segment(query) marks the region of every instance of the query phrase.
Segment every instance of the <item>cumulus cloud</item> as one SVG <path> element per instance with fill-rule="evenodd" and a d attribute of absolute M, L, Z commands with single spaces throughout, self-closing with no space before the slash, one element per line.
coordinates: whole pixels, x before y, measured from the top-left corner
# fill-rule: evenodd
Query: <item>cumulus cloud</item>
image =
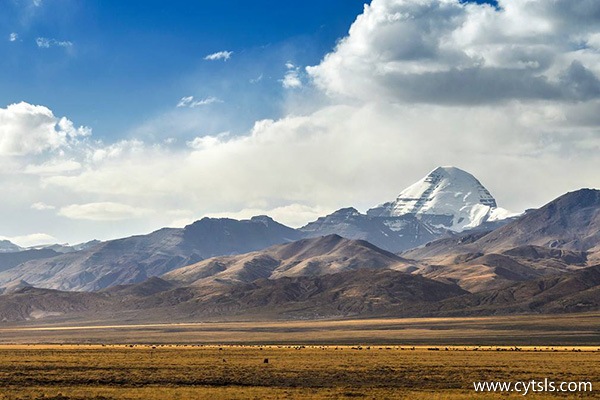
<path fill-rule="evenodd" d="M 29 154 L 38 154 L 48 150 L 56 150 L 76 142 L 78 138 L 91 135 L 91 129 L 83 126 L 75 127 L 72 121 L 64 117 L 58 118 L 47 107 L 22 103 L 12 104 L 5 108 L 0 108 L 0 155 L 11 156 L 19 156 Z"/>
<path fill-rule="evenodd" d="M 193 108 L 212 104 L 217 103 L 222 103 L 223 101 L 215 97 L 210 97 L 199 100 L 195 100 L 193 96 L 187 96 L 181 98 L 177 105 L 178 108 L 186 107 L 189 108 Z"/>
<path fill-rule="evenodd" d="M 221 144 L 223 140 L 227 138 L 230 134 L 230 132 L 223 132 L 216 135 L 209 135 L 205 136 L 197 137 L 190 141 L 187 141 L 186 144 L 189 148 L 196 150 L 200 150 L 208 148 L 217 145 Z"/>
<path fill-rule="evenodd" d="M 71 219 L 81 220 L 102 221 L 118 221 L 143 217 L 153 213 L 153 211 L 146 208 L 134 207 L 130 205 L 113 202 L 95 202 L 97 203 L 75 204 L 63 207 L 59 210 L 58 214 Z"/>
<path fill-rule="evenodd" d="M 598 181 L 593 167 L 600 138 L 592 134 L 571 135 L 571 126 L 560 127 L 556 122 L 566 117 L 556 109 L 542 110 L 517 104 L 504 108 L 500 114 L 494 106 L 458 109 L 441 106 L 368 104 L 358 106 L 330 106 L 310 115 L 260 121 L 247 136 L 205 136 L 188 142 L 189 149 L 142 147 L 138 153 L 118 156 L 82 170 L 75 174 L 43 178 L 46 185 L 58 187 L 67 192 L 100 197 L 113 196 L 160 204 L 189 204 L 189 208 L 199 205 L 198 213 L 218 213 L 242 210 L 273 210 L 294 204 L 325 209 L 353 205 L 364 209 L 393 198 L 405 187 L 439 165 L 456 165 L 472 172 L 488 185 L 503 206 L 517 210 L 536 205 L 566 191 Z M 298 219 L 282 213 L 285 222 L 297 223 Z M 564 157 L 566 152 L 578 153 L 578 158 Z M 574 168 L 578 170 L 577 176 L 565 172 Z M 514 177 L 508 185 L 505 179 L 508 173 Z"/>
<path fill-rule="evenodd" d="M 220 60 L 226 61 L 230 59 L 233 53 L 233 51 L 220 51 L 205 56 L 204 59 L 207 60 L 211 61 Z"/>
<path fill-rule="evenodd" d="M 12 42 L 16 42 L 14 41 L 18 40 L 19 35 L 18 34 L 13 32 L 9 36 L 9 41 Z"/>
<path fill-rule="evenodd" d="M 319 65 L 307 68 L 308 73 L 319 87 L 329 94 L 370 101 L 384 99 L 389 101 L 452 104 L 486 104 L 514 100 L 558 100 L 579 101 L 599 97 L 597 76 L 600 71 L 600 52 L 594 46 L 598 32 L 598 4 L 593 1 L 584 1 L 576 5 L 567 0 L 550 1 L 500 0 L 498 9 L 486 4 L 467 3 L 456 0 L 373 0 L 351 26 L 349 33 Z"/>
<path fill-rule="evenodd" d="M 69 48 L 73 46 L 73 43 L 69 41 L 61 41 L 51 38 L 39 37 L 37 38 L 36 39 L 36 43 L 39 48 L 48 48 L 56 46 L 57 47 Z"/>

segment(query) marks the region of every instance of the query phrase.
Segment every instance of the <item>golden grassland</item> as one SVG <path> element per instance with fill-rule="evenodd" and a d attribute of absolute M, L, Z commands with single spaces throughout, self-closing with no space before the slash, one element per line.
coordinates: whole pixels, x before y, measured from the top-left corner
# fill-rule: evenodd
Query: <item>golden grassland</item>
<path fill-rule="evenodd" d="M 476 399 L 524 398 L 520 393 L 474 393 L 474 381 L 527 381 L 548 379 L 552 381 L 591 381 L 596 391 L 575 393 L 536 393 L 528 395 L 537 399 L 572 398 L 600 398 L 600 313 L 583 314 L 462 318 L 439 318 L 291 321 L 251 321 L 172 324 L 107 324 L 101 321 L 77 325 L 68 323 L 42 324 L 38 321 L 18 325 L 0 324 L 0 399 L 232 399 L 326 399 L 349 398 L 372 399 Z"/>
<path fill-rule="evenodd" d="M 600 388 L 600 349 L 591 347 L 525 347 L 521 348 L 488 346 L 474 347 L 455 346 L 441 347 L 385 345 L 357 346 L 227 345 L 1 345 L 0 350 L 0 399 L 214 399 L 277 399 L 308 398 L 323 399 L 346 398 L 377 399 L 441 399 L 506 398 L 506 394 L 483 394 L 474 392 L 472 382 L 488 380 L 512 382 L 549 379 L 555 381 L 591 381 L 594 388 Z M 575 394 L 537 393 L 530 395 L 537 399 L 562 398 L 597 398 L 597 392 Z M 522 394 L 512 393 L 509 398 L 522 398 Z"/>

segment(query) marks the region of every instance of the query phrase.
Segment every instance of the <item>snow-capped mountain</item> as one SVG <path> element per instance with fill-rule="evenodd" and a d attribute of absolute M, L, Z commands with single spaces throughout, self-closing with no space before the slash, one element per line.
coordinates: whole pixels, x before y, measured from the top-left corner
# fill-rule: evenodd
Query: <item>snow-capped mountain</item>
<path fill-rule="evenodd" d="M 408 215 L 397 217 L 374 217 L 362 214 L 353 208 L 343 208 L 329 215 L 321 217 L 299 229 L 305 237 L 316 237 L 333 234 L 337 234 L 348 239 L 365 240 L 385 250 L 393 252 L 400 252 L 439 238 L 439 232 L 431 228 L 412 215 Z"/>
<path fill-rule="evenodd" d="M 299 229 L 306 237 L 314 237 L 322 235 L 337 234 L 347 238 L 366 240 L 388 251 L 397 252 L 416 247 L 436 239 L 469 229 L 476 229 L 492 230 L 509 221 L 515 214 L 498 207 L 496 201 L 487 189 L 472 175 L 456 167 L 438 167 L 422 179 L 402 191 L 395 201 L 386 203 L 367 211 L 366 216 L 353 208 L 344 208 L 310 223 Z"/>
<path fill-rule="evenodd" d="M 487 222 L 499 221 L 517 215 L 505 209 L 498 207 L 495 199 L 490 193 L 472 174 L 455 167 L 447 166 L 436 168 L 425 177 L 402 191 L 395 201 L 382 204 L 367 211 L 367 215 L 374 217 L 397 217 L 409 215 L 413 215 L 429 225 L 457 232 L 478 227 Z"/>

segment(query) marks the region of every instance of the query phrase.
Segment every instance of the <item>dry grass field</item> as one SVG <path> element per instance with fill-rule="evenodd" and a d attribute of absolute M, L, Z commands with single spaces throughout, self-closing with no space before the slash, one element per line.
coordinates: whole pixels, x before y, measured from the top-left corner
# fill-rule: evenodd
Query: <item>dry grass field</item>
<path fill-rule="evenodd" d="M 334 321 L 222 322 L 180 324 L 49 326 L 32 323 L 24 326 L 2 325 L 0 331 L 0 399 L 275 399 L 298 398 L 430 399 L 523 398 L 523 394 L 475 393 L 472 382 L 489 380 L 510 382 L 548 379 L 552 381 L 592 381 L 595 391 L 586 393 L 529 393 L 536 399 L 559 398 L 600 398 L 600 314 L 592 313 L 574 315 L 415 319 L 382 319 Z"/>
<path fill-rule="evenodd" d="M 472 381 L 491 380 L 512 381 L 550 378 L 555 381 L 592 381 L 595 388 L 600 386 L 600 350 L 591 348 L 576 349 L 568 348 L 526 348 L 519 351 L 500 351 L 495 347 L 442 347 L 437 350 L 425 347 L 380 346 L 286 346 L 98 345 L 2 345 L 0 349 L 0 399 L 267 399 L 303 398 L 436 399 L 506 398 L 499 394 L 476 394 L 472 388 Z M 594 392 L 568 396 L 536 393 L 533 398 L 595 398 Z M 523 398 L 521 394 L 511 394 L 516 398 Z"/>
<path fill-rule="evenodd" d="M 171 324 L 121 324 L 109 325 L 91 322 L 77 325 L 68 322 L 53 325 L 43 324 L 37 321 L 19 325 L 0 324 L 0 344 L 31 343 L 72 343 L 105 344 L 113 343 L 154 344 L 158 343 L 179 344 L 327 344 L 331 345 L 350 344 L 401 344 L 422 345 L 437 344 L 470 345 L 541 345 L 600 346 L 600 313 L 580 314 L 508 316 L 457 318 L 424 318 L 343 320 L 214 322 Z"/>

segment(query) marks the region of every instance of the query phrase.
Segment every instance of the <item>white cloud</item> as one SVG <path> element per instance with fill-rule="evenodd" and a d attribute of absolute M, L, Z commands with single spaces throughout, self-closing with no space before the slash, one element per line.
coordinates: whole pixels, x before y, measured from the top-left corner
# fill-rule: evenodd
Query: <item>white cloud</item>
<path fill-rule="evenodd" d="M 223 140 L 227 138 L 230 134 L 230 132 L 223 132 L 216 135 L 208 135 L 200 137 L 197 137 L 190 141 L 187 141 L 186 144 L 189 148 L 196 150 L 200 150 L 204 149 L 221 144 Z"/>
<path fill-rule="evenodd" d="M 254 216 L 263 215 L 267 215 L 276 221 L 291 227 L 298 228 L 306 224 L 307 221 L 312 221 L 331 212 L 335 209 L 293 203 L 285 206 L 268 209 L 253 208 L 240 210 L 235 212 L 228 212 L 210 213 L 206 216 L 217 218 L 249 219 Z M 188 224 L 194 221 L 188 220 Z"/>
<path fill-rule="evenodd" d="M 300 88 L 303 86 L 302 82 L 300 78 L 300 68 L 296 66 L 291 62 L 287 62 L 285 65 L 287 69 L 287 71 L 284 76 L 285 77 L 281 80 L 282 86 L 286 89 L 295 89 Z"/>
<path fill-rule="evenodd" d="M 593 45 L 598 31 L 597 18 L 600 2 L 585 1 L 576 5 L 569 0 L 545 1 L 500 0 L 498 10 L 491 6 L 452 0 L 373 0 L 353 24 L 348 34 L 319 65 L 306 69 L 319 87 L 331 95 L 371 101 L 420 102 L 442 104 L 490 104 L 518 99 L 526 101 L 535 100 L 577 101 L 600 97 L 600 53 Z M 593 46 L 581 48 L 586 39 Z"/>
<path fill-rule="evenodd" d="M 103 145 L 99 143 L 93 148 L 86 149 L 86 158 L 94 164 L 99 163 L 107 159 L 112 159 L 133 154 L 137 154 L 143 151 L 144 147 L 144 142 L 134 139 L 132 140 L 124 140 L 108 145 Z"/>
<path fill-rule="evenodd" d="M 36 202 L 31 205 L 31 209 L 33 209 L 39 211 L 52 210 L 56 208 L 55 206 L 49 205 L 43 202 Z"/>
<path fill-rule="evenodd" d="M 166 226 L 176 228 L 182 228 L 190 224 L 199 219 L 198 217 L 194 217 L 194 212 L 190 210 L 177 209 L 175 210 L 170 210 L 165 213 L 171 217 L 176 218 L 168 222 Z"/>
<path fill-rule="evenodd" d="M 43 2 L 43 0 L 33 0 L 32 2 L 35 7 L 39 7 L 42 6 Z"/>
<path fill-rule="evenodd" d="M 199 107 L 216 103 L 222 103 L 223 101 L 215 97 L 210 97 L 203 99 L 199 100 L 195 100 L 193 96 L 187 96 L 181 98 L 177 105 L 178 109 L 183 107 L 192 108 Z"/>
<path fill-rule="evenodd" d="M 69 48 L 73 46 L 73 43 L 69 41 L 61 41 L 51 38 L 39 37 L 36 39 L 36 43 L 39 48 L 49 48 L 54 46 L 66 48 Z"/>
<path fill-rule="evenodd" d="M 73 172 L 78 170 L 82 168 L 81 163 L 73 160 L 68 160 L 54 159 L 43 163 L 35 165 L 35 164 L 26 166 L 24 171 L 26 174 L 41 175 L 54 175 L 64 173 Z"/>
<path fill-rule="evenodd" d="M 91 135 L 91 129 L 87 127 L 81 127 L 75 128 L 72 122 L 66 118 L 57 118 L 47 107 L 22 103 L 12 104 L 5 108 L 0 108 L 0 155 L 11 156 L 19 156 L 29 154 L 38 154 L 48 150 L 56 150 L 76 142 L 78 138 Z"/>
<path fill-rule="evenodd" d="M 230 59 L 233 53 L 233 51 L 220 51 L 208 55 L 203 58 L 206 60 L 213 61 L 218 60 L 222 60 L 226 61 Z"/>
<path fill-rule="evenodd" d="M 44 177 L 44 185 L 81 196 L 136 200 L 151 205 L 153 209 L 170 209 L 184 205 L 198 214 L 209 213 L 218 214 L 226 210 L 255 210 L 269 212 L 296 204 L 307 204 L 316 209 L 329 210 L 345 206 L 354 206 L 364 209 L 393 198 L 405 187 L 439 165 L 457 165 L 473 173 L 489 187 L 501 206 L 518 211 L 541 204 L 564 192 L 582 187 L 599 185 L 596 168 L 600 137 L 583 131 L 574 136 L 571 124 L 564 126 L 560 121 L 571 113 L 560 115 L 551 107 L 544 111 L 536 105 L 513 104 L 500 110 L 493 106 L 460 108 L 418 105 L 411 106 L 377 103 L 367 103 L 356 106 L 330 106 L 310 115 L 286 118 L 276 121 L 259 121 L 246 137 L 205 136 L 188 142 L 189 149 L 142 147 L 135 153 L 123 153 L 70 175 Z M 304 223 L 299 218 L 293 219 L 290 212 L 283 222 Z M 506 176 L 513 176 L 510 182 L 505 181 Z M 576 176 L 568 171 L 578 170 Z M 307 219 L 314 214 L 305 213 Z"/>
<path fill-rule="evenodd" d="M 259 82 L 263 80 L 263 74 L 261 74 L 255 78 L 249 80 L 250 83 L 254 84 Z"/>
<path fill-rule="evenodd" d="M 9 41 L 12 42 L 16 42 L 14 41 L 18 40 L 19 35 L 18 34 L 13 32 L 9 36 Z"/>
<path fill-rule="evenodd" d="M 130 205 L 112 202 L 95 202 L 97 203 L 75 204 L 63 207 L 59 210 L 58 214 L 71 219 L 81 220 L 102 221 L 118 221 L 144 217 L 154 213 L 150 209 L 138 207 L 134 207 Z"/>

